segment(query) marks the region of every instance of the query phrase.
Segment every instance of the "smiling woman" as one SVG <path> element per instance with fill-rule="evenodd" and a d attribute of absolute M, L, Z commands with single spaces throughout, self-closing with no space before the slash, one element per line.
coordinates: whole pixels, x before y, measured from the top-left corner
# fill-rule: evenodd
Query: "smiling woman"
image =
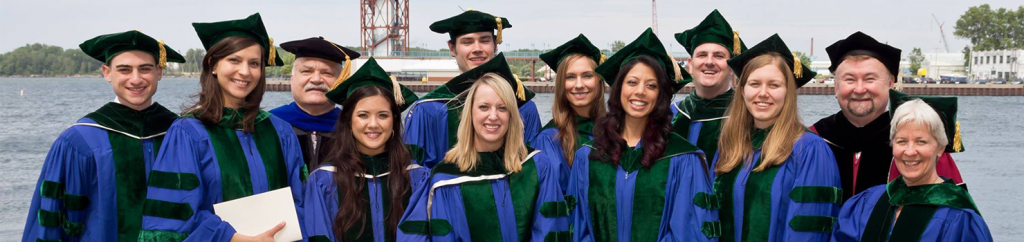
<path fill-rule="evenodd" d="M 713 241 L 716 236 L 718 216 L 706 202 L 699 206 L 693 201 L 702 201 L 712 194 L 711 185 L 701 152 L 688 141 L 672 131 L 670 105 L 672 95 L 686 84 L 681 68 L 667 53 L 652 29 L 647 29 L 644 33 L 595 69 L 611 86 L 607 114 L 596 119 L 594 129 L 594 139 L 585 143 L 576 151 L 566 194 L 578 201 L 572 211 L 574 231 L 571 241 L 622 241 L 624 237 L 632 241 Z"/>
<path fill-rule="evenodd" d="M 841 197 L 838 169 L 831 151 L 823 139 L 805 129 L 800 121 L 797 110 L 797 89 L 814 77 L 812 71 L 798 61 L 778 35 L 774 35 L 730 60 L 728 65 L 741 76 L 737 88 L 741 95 L 735 95 L 727 111 L 728 117 L 724 123 L 719 142 L 719 152 L 713 165 L 716 175 L 714 183 L 721 221 L 721 241 L 826 241 L 837 213 Z"/>
<path fill-rule="evenodd" d="M 285 226 L 300 226 L 281 224 L 263 234 L 253 237 L 236 233 L 232 225 L 224 221 L 210 209 L 212 205 L 290 186 L 295 202 L 295 208 L 301 208 L 302 184 L 307 174 L 300 149 L 291 126 L 287 122 L 259 109 L 265 86 L 265 66 L 282 64 L 257 12 L 245 19 L 210 23 L 193 23 L 196 31 L 208 51 L 203 60 L 204 73 L 200 77 L 201 90 L 196 104 L 184 112 L 183 117 L 170 126 L 149 177 L 147 198 L 143 209 L 142 230 L 138 239 L 142 241 L 158 241 L 191 239 L 204 241 L 217 240 L 247 241 L 272 239 L 275 233 Z"/>

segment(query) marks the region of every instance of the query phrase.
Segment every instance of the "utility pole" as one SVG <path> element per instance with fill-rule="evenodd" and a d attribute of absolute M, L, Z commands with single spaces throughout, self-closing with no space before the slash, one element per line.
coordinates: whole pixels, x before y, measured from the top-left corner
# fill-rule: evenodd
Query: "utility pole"
<path fill-rule="evenodd" d="M 658 34 L 657 9 L 656 4 L 656 0 L 652 0 L 652 27 L 656 35 Z"/>

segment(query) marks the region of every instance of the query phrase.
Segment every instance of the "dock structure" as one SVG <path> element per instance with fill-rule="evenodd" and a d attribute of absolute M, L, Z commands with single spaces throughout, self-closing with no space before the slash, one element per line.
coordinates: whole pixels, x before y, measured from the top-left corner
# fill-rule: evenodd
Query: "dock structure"
<path fill-rule="evenodd" d="M 1024 96 L 1024 84 L 902 84 L 900 88 L 902 92 L 914 95 L 959 96 Z M 835 93 L 833 84 L 821 83 L 809 83 L 798 90 L 801 95 L 832 95 Z M 416 81 L 400 81 L 400 83 L 406 86 L 415 92 L 428 92 L 444 84 L 446 82 L 433 80 L 428 82 Z M 555 88 L 553 82 L 524 82 L 524 86 L 537 93 L 553 93 Z M 268 80 L 268 91 L 290 91 L 290 85 L 287 80 Z M 694 90 L 693 84 L 689 84 L 678 92 L 687 95 Z"/>

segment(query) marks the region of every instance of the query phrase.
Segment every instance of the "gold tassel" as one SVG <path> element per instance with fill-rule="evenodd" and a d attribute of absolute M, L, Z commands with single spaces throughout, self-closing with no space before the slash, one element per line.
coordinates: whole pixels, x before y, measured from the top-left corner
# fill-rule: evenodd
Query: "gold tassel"
<path fill-rule="evenodd" d="M 794 53 L 793 54 L 794 64 L 793 68 L 793 72 L 797 79 L 798 78 L 802 78 L 803 73 L 802 72 L 802 65 L 799 57 Z"/>
<path fill-rule="evenodd" d="M 672 68 L 675 73 L 673 82 L 678 82 L 683 80 L 683 76 L 681 72 L 682 71 L 680 67 L 676 62 L 675 58 L 672 56 L 670 52 L 666 51 L 666 53 L 671 61 L 670 62 L 665 64 L 671 64 Z"/>
<path fill-rule="evenodd" d="M 600 60 L 598 62 L 599 65 L 606 61 L 607 60 L 607 56 L 605 54 L 601 53 L 600 56 Z"/>
<path fill-rule="evenodd" d="M 158 66 L 162 68 L 166 68 L 167 66 L 167 56 L 165 45 L 163 40 L 159 40 L 158 43 L 159 51 Z"/>
<path fill-rule="evenodd" d="M 394 99 L 397 105 L 400 106 L 405 104 L 404 97 L 403 98 L 401 87 L 397 80 L 397 77 L 394 76 L 390 76 L 390 77 L 392 84 Z"/>
<path fill-rule="evenodd" d="M 332 90 L 350 77 L 351 73 L 351 59 L 349 55 L 343 50 L 335 44 L 325 39 L 321 39 L 328 43 L 332 46 L 336 48 L 339 52 L 345 55 L 345 60 L 342 69 L 337 78 L 333 84 L 330 89 Z"/>
<path fill-rule="evenodd" d="M 513 78 L 514 78 L 517 84 L 517 88 L 516 93 L 518 99 L 522 101 L 526 101 L 525 88 L 518 75 L 517 74 L 513 74 Z"/>
<path fill-rule="evenodd" d="M 502 31 L 503 27 L 502 20 L 500 17 L 495 17 L 495 19 L 497 27 L 497 31 L 496 40 L 495 40 L 497 44 L 501 44 L 502 42 Z"/>
<path fill-rule="evenodd" d="M 268 45 L 269 47 L 268 66 L 276 66 L 276 60 L 275 62 L 276 56 L 276 48 L 274 47 L 274 43 L 273 38 L 268 37 L 268 41 L 269 41 Z"/>
<path fill-rule="evenodd" d="M 341 73 L 338 76 L 331 88 L 332 91 L 335 88 L 350 77 L 351 73 L 351 61 L 350 57 L 346 54 L 345 55 L 345 62 L 342 69 Z M 342 53 L 344 53 L 343 50 Z"/>
<path fill-rule="evenodd" d="M 735 56 L 741 54 L 741 43 L 740 39 L 738 35 L 738 31 L 733 31 L 733 48 L 732 55 Z"/>
<path fill-rule="evenodd" d="M 963 149 L 960 131 L 960 122 L 956 121 L 956 128 L 954 137 L 953 142 L 953 148 L 955 152 L 959 152 L 963 151 Z"/>

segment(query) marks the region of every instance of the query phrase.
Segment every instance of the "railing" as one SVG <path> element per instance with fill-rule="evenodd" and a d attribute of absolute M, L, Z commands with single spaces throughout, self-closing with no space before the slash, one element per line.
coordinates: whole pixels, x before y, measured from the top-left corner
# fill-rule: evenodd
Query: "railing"
<path fill-rule="evenodd" d="M 452 58 L 448 51 L 393 51 L 390 57 L 397 58 Z M 514 50 L 510 51 L 502 51 L 507 58 L 537 58 L 541 54 L 547 52 L 547 50 L 531 50 L 527 51 Z M 684 52 L 673 52 L 672 55 L 677 58 L 686 58 L 690 56 Z M 615 54 L 615 52 L 605 50 L 601 53 L 609 57 Z M 361 56 L 371 56 L 365 51 L 358 51 Z"/>

